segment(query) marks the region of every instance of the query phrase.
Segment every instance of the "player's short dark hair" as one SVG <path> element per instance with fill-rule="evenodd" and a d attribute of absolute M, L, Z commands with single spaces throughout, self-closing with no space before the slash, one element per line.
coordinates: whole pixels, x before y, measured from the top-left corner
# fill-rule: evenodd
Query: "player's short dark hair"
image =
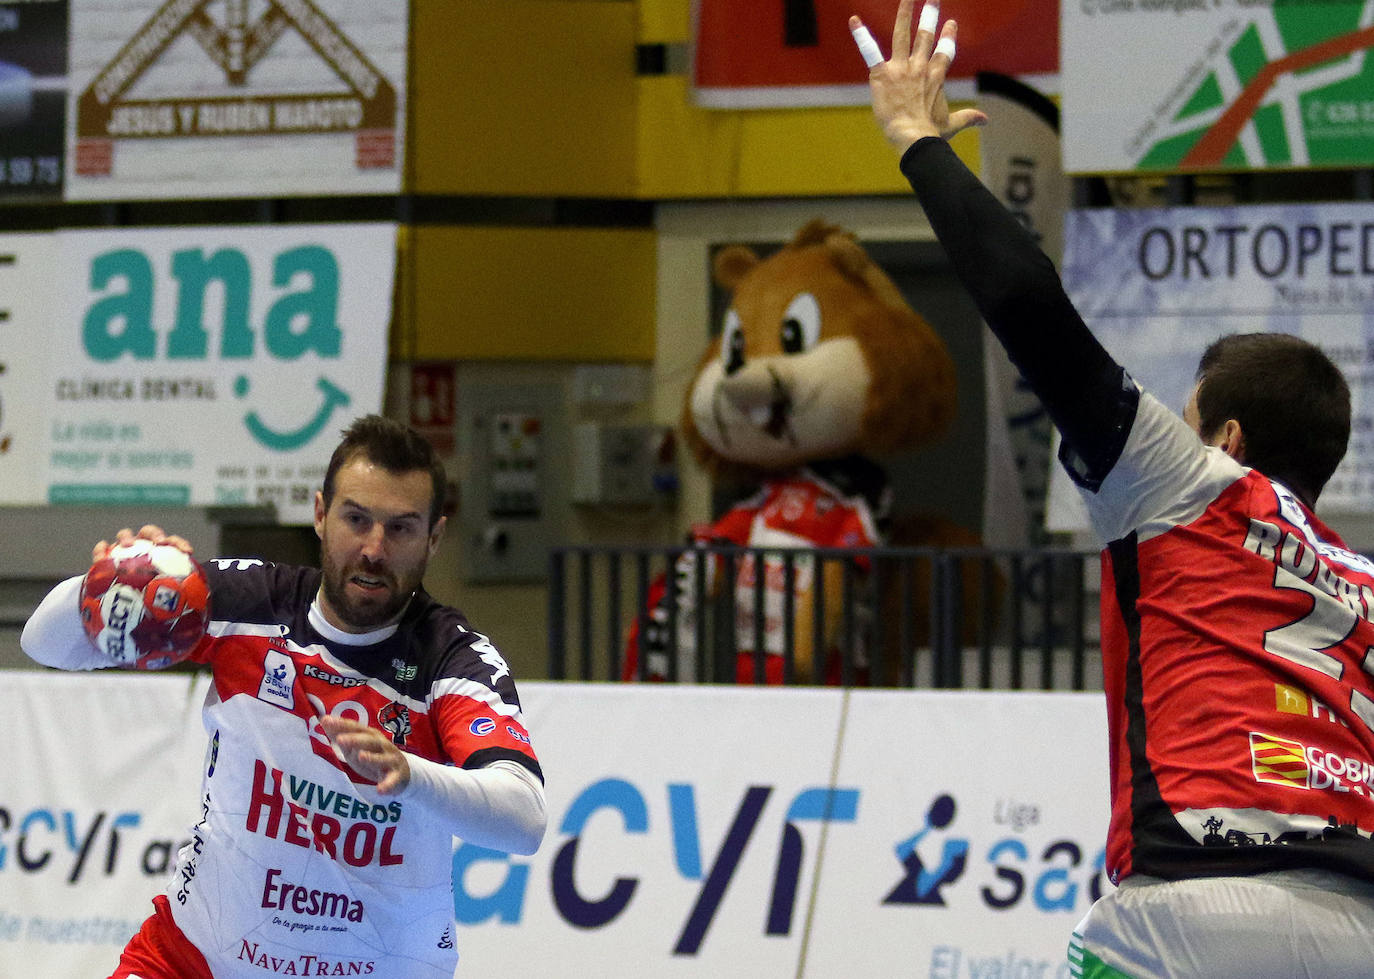
<path fill-rule="evenodd" d="M 1202 436 L 1211 437 L 1230 419 L 1236 419 L 1243 431 L 1245 464 L 1286 485 L 1313 503 L 1346 453 L 1351 427 L 1351 403 L 1349 387 L 1339 369 L 1320 348 L 1297 337 L 1279 332 L 1226 335 L 1210 345 L 1202 355 L 1197 372 L 1197 405 Z"/>
<path fill-rule="evenodd" d="M 432 493 L 429 514 L 429 528 L 433 527 L 443 513 L 447 482 L 446 470 L 429 443 L 409 427 L 395 420 L 374 414 L 357 418 L 343 433 L 343 437 L 331 456 L 323 482 L 322 495 L 326 510 L 331 506 L 338 471 L 356 457 L 361 456 L 391 473 L 401 475 L 416 471 L 427 471 L 431 479 Z"/>

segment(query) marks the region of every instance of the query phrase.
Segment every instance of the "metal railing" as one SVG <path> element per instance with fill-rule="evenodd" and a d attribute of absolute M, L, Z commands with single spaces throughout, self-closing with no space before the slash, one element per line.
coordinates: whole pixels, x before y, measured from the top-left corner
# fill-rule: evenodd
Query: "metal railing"
<path fill-rule="evenodd" d="M 784 683 L 836 683 L 849 686 L 1072 690 L 1101 689 L 1097 634 L 1097 557 L 1089 553 L 1055 549 L 1016 551 L 912 548 L 815 549 L 711 547 L 561 546 L 551 551 L 549 585 L 549 676 L 554 679 L 695 681 L 702 682 L 761 682 L 767 673 Z M 657 636 L 657 669 L 652 665 L 642 637 Z M 831 587 L 809 587 L 808 582 L 828 581 Z M 807 660 L 805 649 L 823 650 Z"/>

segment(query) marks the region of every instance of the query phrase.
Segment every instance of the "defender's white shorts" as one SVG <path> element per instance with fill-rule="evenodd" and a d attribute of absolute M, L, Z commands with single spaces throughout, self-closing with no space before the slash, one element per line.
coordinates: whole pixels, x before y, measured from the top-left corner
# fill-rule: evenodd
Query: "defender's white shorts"
<path fill-rule="evenodd" d="M 1085 979 L 1153 979 L 1157 977 L 1211 979 L 1299 979 L 1374 975 L 1374 884 L 1332 872 L 1304 869 L 1241 877 L 1223 877 L 1170 881 L 1135 874 L 1095 903 L 1075 931 L 1069 952 L 1071 975 Z"/>

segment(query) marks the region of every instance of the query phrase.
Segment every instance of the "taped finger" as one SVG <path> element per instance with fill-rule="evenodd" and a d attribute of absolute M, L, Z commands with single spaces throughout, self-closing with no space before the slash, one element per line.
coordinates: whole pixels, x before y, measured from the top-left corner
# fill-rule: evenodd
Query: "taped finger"
<path fill-rule="evenodd" d="M 851 29 L 857 47 L 867 66 L 871 69 L 883 64 L 885 60 L 878 44 L 866 26 L 861 24 Z"/>
<path fill-rule="evenodd" d="M 938 3 L 928 3 L 923 6 L 918 23 L 918 31 L 926 32 L 931 34 L 935 34 L 939 16 L 939 7 Z"/>
<path fill-rule="evenodd" d="M 950 62 L 954 60 L 956 49 L 955 41 L 953 37 L 946 36 L 941 38 L 937 43 L 934 50 L 934 55 L 945 55 Z"/>

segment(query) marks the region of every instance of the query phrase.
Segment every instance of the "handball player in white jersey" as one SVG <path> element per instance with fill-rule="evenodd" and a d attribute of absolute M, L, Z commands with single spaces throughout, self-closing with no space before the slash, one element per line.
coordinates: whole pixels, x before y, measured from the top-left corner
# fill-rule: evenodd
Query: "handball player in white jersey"
<path fill-rule="evenodd" d="M 154 911 L 125 949 L 111 979 L 259 979 L 263 974 L 451 979 L 457 960 L 451 868 L 453 838 L 511 853 L 533 853 L 547 824 L 542 778 L 509 669 L 498 650 L 457 611 L 430 598 L 420 581 L 443 533 L 446 474 L 426 442 L 404 426 L 376 415 L 355 421 L 335 451 L 315 503 L 315 527 L 321 543 L 321 570 L 238 559 L 203 561 L 212 594 L 210 627 L 192 657 L 213 672 L 203 716 L 208 739 L 199 816 L 165 891 L 153 898 Z M 26 623 L 23 649 L 41 664 L 75 670 L 109 667 L 87 639 L 76 606 L 82 577 L 59 583 Z M 190 549 L 188 543 L 149 525 L 136 535 Z M 115 543 L 131 543 L 136 534 L 122 529 Z M 109 550 L 103 540 L 93 550 L 97 559 Z"/>

